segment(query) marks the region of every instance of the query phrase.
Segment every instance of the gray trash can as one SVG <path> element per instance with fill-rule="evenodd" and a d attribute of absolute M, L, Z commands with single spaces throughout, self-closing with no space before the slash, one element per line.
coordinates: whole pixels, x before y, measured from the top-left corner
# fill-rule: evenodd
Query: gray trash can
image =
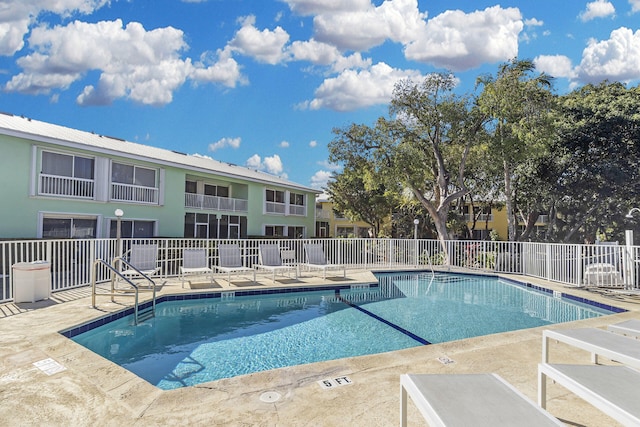
<path fill-rule="evenodd" d="M 33 302 L 50 298 L 51 292 L 51 274 L 50 263 L 46 261 L 35 261 L 33 262 L 25 262 L 17 263 L 12 265 L 12 271 L 14 298 L 14 302 L 18 303 L 23 302 Z"/>

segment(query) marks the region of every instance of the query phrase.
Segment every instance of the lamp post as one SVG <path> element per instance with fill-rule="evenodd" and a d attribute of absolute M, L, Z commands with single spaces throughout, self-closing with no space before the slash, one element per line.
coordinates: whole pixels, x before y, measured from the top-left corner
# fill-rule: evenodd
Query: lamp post
<path fill-rule="evenodd" d="M 633 230 L 628 228 L 625 232 L 626 259 L 625 277 L 625 281 L 628 286 L 632 286 L 635 285 L 634 267 L 634 258 L 633 245 L 634 243 Z M 634 212 L 640 212 L 640 208 L 633 207 L 629 211 L 624 217 L 628 219 L 632 219 Z M 633 281 L 628 279 L 633 278 Z"/>
<path fill-rule="evenodd" d="M 414 222 L 414 239 L 417 239 L 418 233 L 418 229 L 419 219 L 414 219 L 413 224 Z"/>
<path fill-rule="evenodd" d="M 121 209 L 116 209 L 114 213 L 116 217 L 116 232 L 117 250 L 118 256 L 122 255 L 121 231 L 121 220 L 124 214 L 123 210 Z"/>

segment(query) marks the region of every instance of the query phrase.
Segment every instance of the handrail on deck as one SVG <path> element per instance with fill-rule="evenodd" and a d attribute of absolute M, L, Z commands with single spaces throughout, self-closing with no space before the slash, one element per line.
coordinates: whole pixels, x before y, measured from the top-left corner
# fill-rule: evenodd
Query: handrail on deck
<path fill-rule="evenodd" d="M 156 302 L 156 286 L 154 281 L 124 260 L 117 256 L 110 264 L 101 259 L 96 259 L 93 264 L 92 273 L 92 307 L 96 309 L 96 301 L 97 267 L 101 264 L 112 272 L 111 283 L 111 293 L 102 293 L 102 295 L 111 295 L 111 301 L 115 303 L 114 296 L 122 294 L 116 294 L 114 285 L 116 276 L 121 278 L 135 290 L 134 295 L 134 319 L 136 326 L 138 323 L 139 287 L 135 283 L 121 273 L 117 268 L 117 262 L 119 261 L 136 271 L 142 276 L 151 282 L 153 291 L 152 304 L 153 311 L 155 314 Z"/>

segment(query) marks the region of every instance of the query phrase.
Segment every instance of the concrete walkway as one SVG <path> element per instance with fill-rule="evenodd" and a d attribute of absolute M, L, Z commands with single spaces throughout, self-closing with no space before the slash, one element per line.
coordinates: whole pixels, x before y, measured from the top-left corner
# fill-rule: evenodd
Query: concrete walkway
<path fill-rule="evenodd" d="M 97 308 L 92 308 L 89 287 L 54 294 L 50 300 L 29 304 L 7 304 L 0 306 L 0 426 L 182 426 L 348 426 L 385 427 L 399 424 L 399 375 L 405 373 L 465 373 L 496 372 L 535 402 L 537 391 L 537 364 L 541 359 L 542 328 L 500 334 L 379 354 L 284 368 L 221 380 L 176 390 L 162 391 L 127 371 L 60 335 L 59 331 L 131 305 L 131 298 L 118 297 L 115 303 L 105 296 L 98 297 Z M 613 426 L 618 425 L 601 412 L 558 385 L 550 384 L 548 410 L 570 426 Z M 631 310 L 626 313 L 552 326 L 558 328 L 585 326 L 600 327 L 631 318 L 639 318 L 640 298 L 610 296 L 538 281 L 540 285 Z M 552 354 L 554 362 L 589 363 L 589 354 L 557 343 Z M 328 280 L 332 283 L 373 283 L 376 278 L 369 272 L 349 271 L 348 277 Z M 320 284 L 323 279 L 309 276 L 296 280 L 277 281 L 276 287 Z M 231 286 L 219 275 L 214 289 L 243 289 L 255 286 L 250 282 L 235 282 Z M 199 291 L 195 289 L 183 289 L 178 281 L 165 283 L 160 294 Z M 348 377 L 351 384 L 324 389 L 317 381 Z M 409 402 L 409 426 L 426 425 L 417 409 Z M 270 279 L 260 279 L 257 288 L 275 286 Z M 531 283 L 534 279 L 514 277 Z M 193 284 L 204 291 L 212 289 Z"/>

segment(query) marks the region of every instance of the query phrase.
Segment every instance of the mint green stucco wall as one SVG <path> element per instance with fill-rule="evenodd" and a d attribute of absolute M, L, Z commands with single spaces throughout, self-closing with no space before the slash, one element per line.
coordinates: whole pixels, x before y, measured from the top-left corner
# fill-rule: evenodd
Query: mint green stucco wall
<path fill-rule="evenodd" d="M 264 187 L 287 190 L 287 188 L 233 178 L 222 177 L 172 166 L 160 165 L 122 157 L 108 156 L 109 158 L 137 165 L 164 169 L 164 176 L 160 186 L 164 188 L 164 204 L 160 206 L 51 197 L 29 196 L 30 179 L 37 180 L 37 174 L 32 170 L 33 146 L 46 147 L 58 151 L 95 156 L 89 151 L 80 151 L 67 148 L 8 136 L 0 135 L 0 192 L 4 206 L 0 210 L 0 238 L 35 238 L 38 234 L 40 213 L 56 214 L 85 215 L 98 217 L 98 237 L 107 237 L 109 220 L 114 218 L 114 211 L 121 208 L 124 212 L 124 219 L 157 220 L 157 235 L 161 237 L 184 237 L 184 218 L 186 210 L 184 206 L 185 181 L 187 177 L 200 177 L 230 184 L 233 188 L 232 198 L 248 199 L 248 213 L 223 213 L 247 217 L 248 235 L 258 236 L 263 234 L 263 226 L 267 224 L 305 226 L 308 237 L 313 237 L 315 220 L 315 193 L 293 190 L 307 194 L 307 217 L 272 215 L 263 215 L 264 195 Z"/>

